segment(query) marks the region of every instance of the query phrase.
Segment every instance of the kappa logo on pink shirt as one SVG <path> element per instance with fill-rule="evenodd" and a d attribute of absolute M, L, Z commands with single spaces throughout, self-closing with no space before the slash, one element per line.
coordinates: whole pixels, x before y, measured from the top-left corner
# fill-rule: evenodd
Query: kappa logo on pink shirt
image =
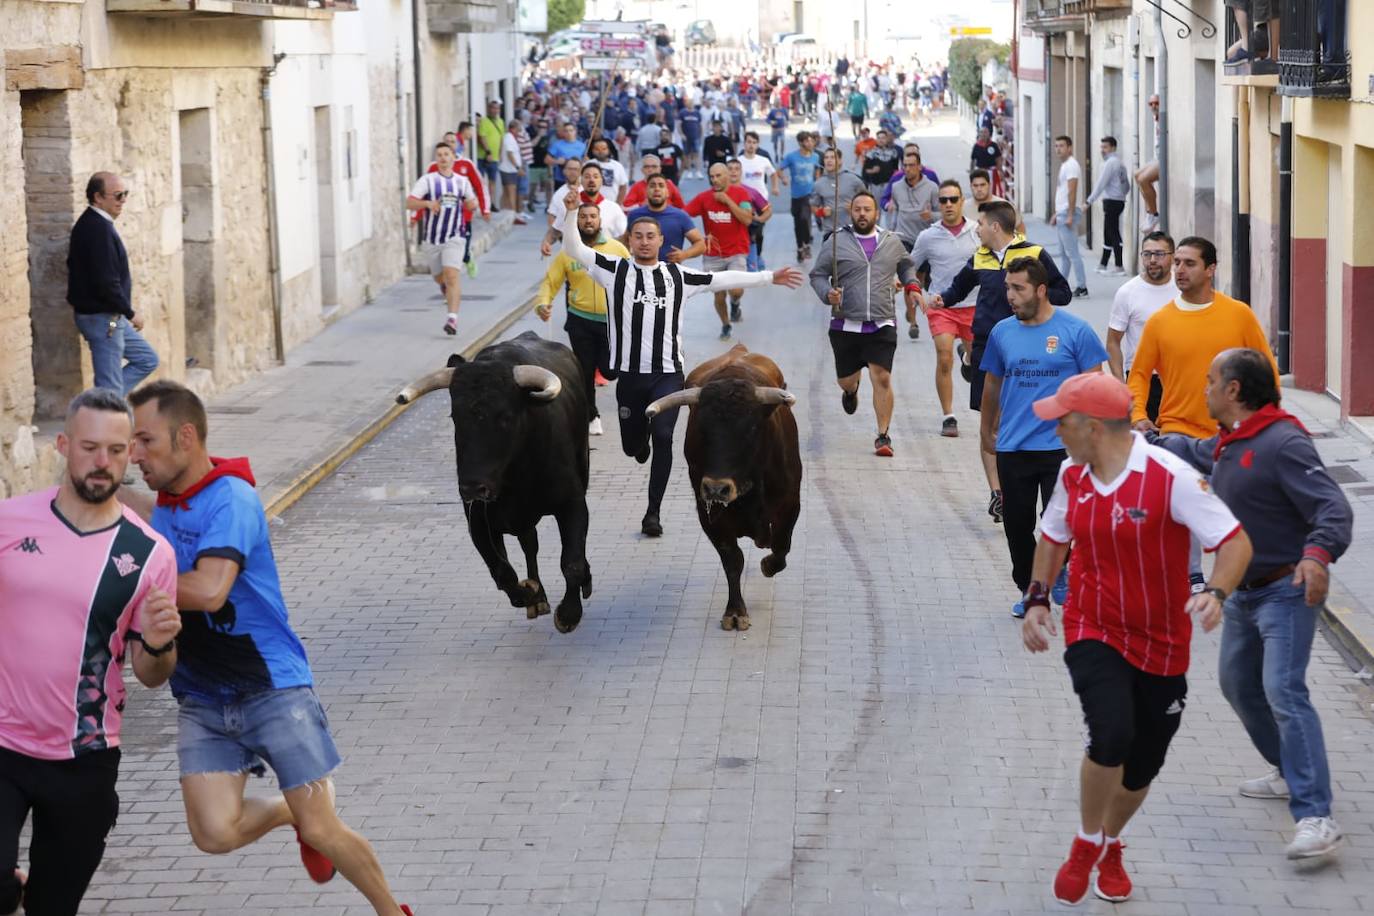
<path fill-rule="evenodd" d="M 112 557 L 111 560 L 122 578 L 140 569 L 140 567 L 129 553 L 125 553 L 116 557 Z"/>

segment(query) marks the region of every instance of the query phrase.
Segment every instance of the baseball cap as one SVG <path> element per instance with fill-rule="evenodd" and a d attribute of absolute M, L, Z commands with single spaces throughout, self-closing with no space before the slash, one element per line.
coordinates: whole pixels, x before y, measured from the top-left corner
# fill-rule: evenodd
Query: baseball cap
<path fill-rule="evenodd" d="M 1131 391 L 1125 384 L 1106 372 L 1089 372 L 1076 375 L 1064 381 L 1054 395 L 1033 402 L 1033 410 L 1037 417 L 1043 420 L 1056 420 L 1071 412 L 1076 412 L 1099 419 L 1125 419 L 1129 417 L 1132 403 Z"/>

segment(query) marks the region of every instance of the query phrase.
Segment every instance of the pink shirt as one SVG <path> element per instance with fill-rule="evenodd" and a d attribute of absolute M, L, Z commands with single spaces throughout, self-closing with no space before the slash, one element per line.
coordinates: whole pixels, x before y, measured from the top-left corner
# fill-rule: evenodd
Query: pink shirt
<path fill-rule="evenodd" d="M 117 746 L 126 693 L 122 676 L 126 642 L 137 629 L 136 610 L 153 584 L 175 596 L 176 562 L 170 544 L 126 507 L 120 520 L 104 529 L 81 534 L 57 512 L 57 487 L 0 502 L 0 634 L 0 747 L 39 759 L 58 760 Z"/>

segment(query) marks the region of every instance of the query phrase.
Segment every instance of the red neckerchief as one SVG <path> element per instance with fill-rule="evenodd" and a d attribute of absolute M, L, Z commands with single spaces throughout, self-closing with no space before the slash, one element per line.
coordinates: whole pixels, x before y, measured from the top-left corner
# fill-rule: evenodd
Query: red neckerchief
<path fill-rule="evenodd" d="M 1290 422 L 1297 426 L 1305 435 L 1312 436 L 1298 418 L 1274 405 L 1265 405 L 1230 431 L 1223 431 L 1220 435 L 1214 451 L 1214 461 L 1218 458 L 1225 447 L 1235 442 L 1254 438 L 1263 430 L 1276 423 L 1283 422 Z"/>
<path fill-rule="evenodd" d="M 223 458 L 211 457 L 212 469 L 203 477 L 180 494 L 172 494 L 165 491 L 159 491 L 157 497 L 157 506 L 162 507 L 169 507 L 174 511 L 179 508 L 189 510 L 189 499 L 200 492 L 212 482 L 223 477 L 239 477 L 255 487 L 256 483 L 247 458 Z"/>
<path fill-rule="evenodd" d="M 598 205 L 604 200 L 604 196 L 599 193 L 594 199 L 588 196 L 586 192 L 582 191 L 580 195 L 581 202 L 587 204 Z"/>

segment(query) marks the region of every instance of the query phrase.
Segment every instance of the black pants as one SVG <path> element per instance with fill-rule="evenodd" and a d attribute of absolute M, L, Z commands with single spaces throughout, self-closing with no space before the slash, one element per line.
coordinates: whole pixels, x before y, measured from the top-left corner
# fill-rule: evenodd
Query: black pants
<path fill-rule="evenodd" d="M 1064 658 L 1081 705 L 1088 737 L 1087 758 L 1103 767 L 1123 767 L 1122 784 L 1127 791 L 1136 791 L 1148 787 L 1162 767 L 1169 746 L 1180 725 L 1187 694 L 1186 675 L 1152 675 L 1133 666 L 1114 648 L 1100 641 L 1082 639 L 1066 648 Z"/>
<path fill-rule="evenodd" d="M 1163 391 L 1162 387 L 1162 383 L 1158 375 L 1152 375 L 1146 409 L 1147 416 L 1151 422 L 1157 423 L 1160 405 Z"/>
<path fill-rule="evenodd" d="M 673 435 L 679 409 L 666 410 L 650 421 L 645 417 L 645 409 L 655 400 L 683 389 L 685 381 L 682 372 L 672 373 L 620 373 L 616 388 L 622 447 L 625 454 L 643 460 L 642 456 L 652 454 L 648 498 L 648 511 L 657 514 L 671 474 Z"/>
<path fill-rule="evenodd" d="M 606 324 L 581 317 L 569 312 L 564 327 L 569 337 L 569 342 L 578 362 L 588 402 L 588 422 L 599 416 L 595 393 L 595 372 L 599 369 L 604 377 L 609 379 L 615 377 L 609 366 L 610 355 Z"/>
<path fill-rule="evenodd" d="M 1113 200 L 1104 198 L 1102 202 L 1104 213 L 1104 224 L 1103 247 L 1100 266 L 1107 267 L 1109 256 L 1114 255 L 1116 268 L 1122 268 L 1123 242 L 1120 229 L 1120 220 L 1125 207 L 1125 200 Z"/>
<path fill-rule="evenodd" d="M 21 888 L 13 873 L 18 866 L 20 832 L 27 817 L 33 816 L 28 882 L 22 889 L 23 912 L 31 916 L 76 916 L 88 884 L 102 859 L 108 834 L 116 822 L 119 802 L 115 789 L 120 753 L 118 747 L 84 754 L 72 760 L 42 760 L 0 748 L 0 913 L 11 913 L 20 905 Z"/>
<path fill-rule="evenodd" d="M 751 242 L 756 248 L 759 262 L 763 264 L 764 256 L 764 235 L 765 223 L 756 220 L 747 227 L 747 231 Z"/>
<path fill-rule="evenodd" d="M 1067 454 L 1063 449 L 1045 451 L 997 452 L 997 468 L 1003 496 L 1003 526 L 1012 563 L 1012 577 L 1020 593 L 1024 594 L 1030 583 L 1036 544 L 1035 529 L 1038 517 L 1048 503 L 1055 487 L 1060 467 Z M 1037 497 L 1041 507 L 1037 512 Z"/>
<path fill-rule="evenodd" d="M 812 235 L 810 223 L 812 211 L 809 197 L 799 197 L 791 199 L 791 211 L 793 222 L 795 242 L 798 247 L 812 244 Z"/>

